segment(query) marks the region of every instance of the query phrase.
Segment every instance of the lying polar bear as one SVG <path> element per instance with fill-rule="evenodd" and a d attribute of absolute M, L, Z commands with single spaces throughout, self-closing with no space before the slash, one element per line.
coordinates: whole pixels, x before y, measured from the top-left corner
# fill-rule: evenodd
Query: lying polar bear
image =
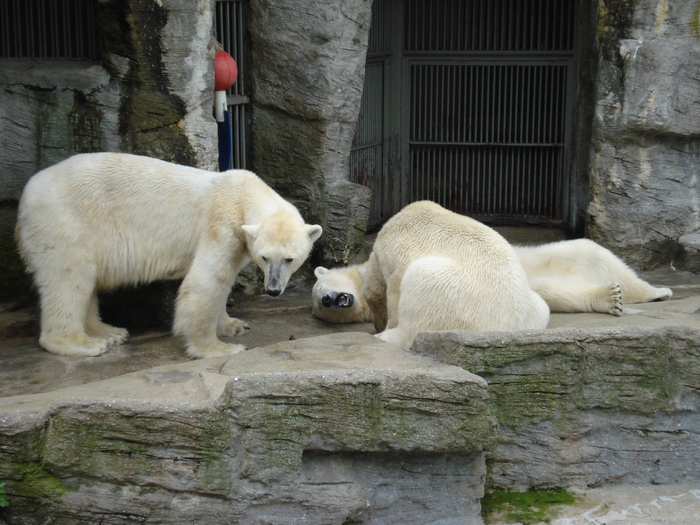
<path fill-rule="evenodd" d="M 371 319 L 381 332 L 377 337 L 399 346 L 408 347 L 419 332 L 450 329 L 478 332 L 544 329 L 548 322 L 549 310 L 544 300 L 530 289 L 526 275 L 513 248 L 495 231 L 472 219 L 449 211 L 432 202 L 420 201 L 409 205 L 387 222 L 379 233 L 368 261 L 362 265 L 337 270 L 315 269 L 318 280 L 313 290 L 313 311 L 318 317 L 336 322 L 353 322 Z"/>
<path fill-rule="evenodd" d="M 608 250 L 590 240 L 578 239 L 536 246 L 515 246 L 514 249 L 526 273 L 530 287 L 542 297 L 553 312 L 600 312 L 620 316 L 622 312 L 623 297 L 626 303 L 637 303 L 669 299 L 672 295 L 671 289 L 654 287 L 638 277 L 634 271 Z M 369 304 L 364 295 L 362 276 L 368 263 L 330 270 L 318 266 L 314 272 L 317 279 L 312 292 L 313 315 L 328 321 L 340 323 L 371 322 L 373 318 Z M 451 329 L 454 327 L 445 325 L 442 329 Z"/>
<path fill-rule="evenodd" d="M 618 316 L 622 315 L 623 301 L 630 304 L 669 299 L 673 294 L 670 288 L 657 288 L 639 278 L 635 272 L 610 251 L 588 239 L 576 239 L 535 246 L 516 246 L 515 250 L 527 274 L 531 288 L 544 298 L 552 312 L 599 312 Z"/>
<path fill-rule="evenodd" d="M 320 225 L 306 225 L 295 207 L 283 199 L 253 173 L 242 170 L 214 173 L 140 156 L 115 153 L 79 154 L 34 175 L 25 187 L 19 205 L 16 234 L 20 251 L 35 281 L 41 300 L 41 346 L 52 353 L 68 356 L 97 356 L 127 339 L 127 331 L 101 322 L 98 311 L 97 290 L 164 279 L 184 278 L 178 294 L 173 331 L 185 338 L 188 356 L 197 358 L 221 356 L 246 350 L 243 345 L 224 343 L 216 337 L 240 334 L 248 325 L 227 315 L 224 305 L 238 272 L 252 258 L 264 272 L 266 293 L 275 297 L 283 292 L 292 273 L 304 262 L 322 231 Z"/>

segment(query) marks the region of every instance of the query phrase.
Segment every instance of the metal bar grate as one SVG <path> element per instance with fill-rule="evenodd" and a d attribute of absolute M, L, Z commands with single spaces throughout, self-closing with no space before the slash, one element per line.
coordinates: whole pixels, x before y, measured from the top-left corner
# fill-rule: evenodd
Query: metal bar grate
<path fill-rule="evenodd" d="M 248 159 L 250 146 L 249 129 L 249 124 L 251 112 L 247 82 L 248 60 L 248 53 L 246 27 L 246 12 L 248 0 L 216 0 L 215 20 L 216 36 L 219 43 L 223 46 L 224 50 L 234 58 L 238 67 L 238 79 L 227 92 L 228 109 L 231 114 L 233 137 L 233 169 L 245 169 L 249 167 Z"/>
<path fill-rule="evenodd" d="M 0 58 L 79 60 L 99 60 L 99 52 L 97 40 L 95 18 L 95 0 L 1 0 L 0 5 Z"/>
<path fill-rule="evenodd" d="M 517 65 L 455 64 L 415 64 L 411 67 L 410 200 L 431 199 L 452 210 L 479 216 L 561 218 L 561 198 L 565 136 L 565 121 L 568 63 L 558 65 L 542 64 Z"/>
<path fill-rule="evenodd" d="M 387 162 L 385 103 L 385 77 L 391 42 L 391 20 L 388 10 L 388 0 L 374 0 L 372 7 L 372 24 L 369 35 L 368 52 L 360 114 L 357 123 L 349 160 L 350 181 L 367 186 L 372 190 L 370 206 L 370 222 L 375 223 L 391 214 L 390 182 L 386 176 Z"/>
<path fill-rule="evenodd" d="M 510 0 L 469 1 L 459 0 L 405 0 L 405 15 L 404 46 L 407 51 L 554 51 L 569 51 L 573 49 L 573 3 L 559 0 L 538 0 L 534 1 Z"/>
<path fill-rule="evenodd" d="M 387 51 L 391 49 L 390 36 L 390 25 L 391 21 L 388 15 L 387 4 L 388 0 L 374 0 L 372 4 L 372 19 L 368 42 L 368 54 Z"/>
<path fill-rule="evenodd" d="M 350 156 L 350 181 L 369 187 L 372 191 L 372 197 L 370 205 L 370 216 L 375 217 L 383 217 L 386 213 L 382 206 L 386 196 L 386 190 L 383 177 L 384 155 L 383 83 L 384 65 L 380 63 L 366 65 L 365 80 L 361 105 L 363 109 L 359 115 Z"/>
<path fill-rule="evenodd" d="M 351 158 L 351 178 L 373 189 L 370 222 L 379 222 L 410 201 L 431 199 L 456 212 L 469 214 L 488 222 L 561 222 L 569 219 L 569 173 L 572 119 L 572 79 L 574 67 L 574 15 L 577 2 L 566 0 L 375 0 L 361 114 Z M 383 124 L 382 140 L 368 132 L 368 122 Z M 382 74 L 370 72 L 381 62 Z M 393 42 L 402 49 L 391 49 L 389 42 Z"/>
<path fill-rule="evenodd" d="M 564 113 L 568 63 L 557 65 L 416 64 L 412 66 L 411 126 L 410 139 L 412 144 L 427 143 L 443 143 L 467 145 L 491 144 L 496 143 L 507 145 L 561 145 L 564 139 Z"/>

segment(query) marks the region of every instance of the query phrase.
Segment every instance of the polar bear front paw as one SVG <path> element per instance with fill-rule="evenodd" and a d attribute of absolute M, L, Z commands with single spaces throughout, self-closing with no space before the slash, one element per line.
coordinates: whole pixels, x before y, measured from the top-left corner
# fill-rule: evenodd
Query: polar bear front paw
<path fill-rule="evenodd" d="M 225 314 L 220 319 L 217 328 L 217 335 L 220 337 L 226 337 L 239 335 L 250 329 L 249 325 L 245 322 L 236 318 L 232 318 Z"/>
<path fill-rule="evenodd" d="M 609 314 L 617 316 L 621 316 L 623 311 L 623 303 L 622 292 L 621 287 L 619 283 L 613 283 L 610 287 L 610 307 Z"/>
<path fill-rule="evenodd" d="M 116 345 L 124 343 L 128 339 L 129 335 L 128 331 L 125 329 L 112 326 L 105 323 L 100 323 L 99 325 L 91 329 L 91 325 L 87 327 L 87 333 L 93 337 L 106 340 L 111 345 Z"/>
<path fill-rule="evenodd" d="M 409 336 L 399 329 L 397 328 L 393 328 L 391 329 L 385 330 L 379 333 L 374 336 L 386 342 L 394 345 L 400 347 L 407 349 L 411 346 L 412 340 Z"/>
<path fill-rule="evenodd" d="M 216 343 L 204 346 L 198 346 L 188 345 L 186 353 L 189 357 L 197 359 L 220 357 L 239 353 L 248 350 L 244 345 L 236 344 L 230 344 L 217 341 Z"/>
<path fill-rule="evenodd" d="M 74 357 L 92 357 L 101 355 L 108 351 L 111 345 L 110 341 L 101 338 L 91 337 L 86 334 L 80 333 L 64 336 L 42 335 L 39 341 L 41 347 L 50 352 L 58 355 Z"/>

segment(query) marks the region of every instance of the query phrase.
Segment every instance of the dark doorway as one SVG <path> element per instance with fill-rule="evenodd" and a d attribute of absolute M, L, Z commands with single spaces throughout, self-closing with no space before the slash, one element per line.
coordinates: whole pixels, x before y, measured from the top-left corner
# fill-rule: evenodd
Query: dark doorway
<path fill-rule="evenodd" d="M 583 12 L 582 3 L 574 0 L 538 0 L 530 3 L 517 0 L 374 0 L 362 105 L 351 156 L 351 180 L 372 188 L 371 224 L 379 225 L 411 201 L 430 199 L 447 208 L 493 224 L 539 224 L 573 227 L 580 212 L 573 191 L 584 186 L 579 171 L 582 161 L 582 137 L 588 127 L 576 123 L 584 112 L 576 111 L 580 102 L 581 46 L 576 44 L 583 27 L 577 19 Z"/>

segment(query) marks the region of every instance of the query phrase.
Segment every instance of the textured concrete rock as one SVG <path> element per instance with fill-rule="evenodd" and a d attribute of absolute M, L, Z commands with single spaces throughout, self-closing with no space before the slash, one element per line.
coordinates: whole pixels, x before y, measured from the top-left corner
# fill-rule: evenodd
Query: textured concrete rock
<path fill-rule="evenodd" d="M 120 90 L 119 121 L 119 151 L 142 154 L 209 170 L 216 168 L 217 150 L 217 128 L 212 116 L 214 79 L 213 74 L 214 49 L 212 37 L 213 19 L 213 3 L 208 0 L 171 0 L 154 2 L 150 0 L 110 0 L 99 4 L 98 19 L 102 21 L 100 44 L 105 68 Z"/>
<path fill-rule="evenodd" d="M 637 268 L 646 269 L 673 262 L 676 266 L 690 270 L 695 268 L 684 254 L 679 241 L 680 236 L 700 232 L 700 196 L 697 179 L 700 160 L 700 85 L 695 66 L 700 60 L 700 39 L 697 35 L 697 4 L 649 0 L 636 2 L 616 1 L 601 4 L 598 34 L 600 49 L 597 105 L 593 128 L 594 132 L 588 229 L 589 236 L 607 246 Z"/>
<path fill-rule="evenodd" d="M 696 233 L 694 234 L 687 234 L 680 237 L 679 242 L 682 248 L 681 259 L 683 267 L 692 272 L 696 273 L 700 272 L 700 234 Z"/>
<path fill-rule="evenodd" d="M 348 182 L 348 159 L 361 99 L 368 36 L 371 19 L 371 2 L 367 0 L 336 1 L 269 0 L 251 2 L 250 26 L 253 60 L 256 65 L 253 75 L 255 86 L 253 133 L 255 137 L 254 158 L 256 169 L 267 182 L 294 201 L 308 220 L 320 223 L 335 234 L 322 237 L 321 262 L 331 265 L 347 263 L 346 253 L 358 248 L 357 232 L 365 232 L 370 198 L 366 188 Z"/>
<path fill-rule="evenodd" d="M 414 350 L 461 367 L 486 379 L 489 384 L 490 400 L 499 422 L 499 445 L 489 459 L 489 484 L 495 487 L 520 490 L 531 488 L 595 485 L 617 483 L 682 483 L 699 481 L 700 463 L 696 454 L 700 443 L 697 431 L 700 420 L 700 348 L 700 330 L 682 326 L 629 329 L 611 328 L 585 331 L 562 329 L 514 334 L 477 335 L 460 332 L 421 334 L 414 344 Z"/>
<path fill-rule="evenodd" d="M 4 152 L 0 159 L 0 200 L 18 200 L 27 179 L 39 170 L 65 159 L 73 153 L 115 149 L 118 145 L 119 128 L 118 123 L 119 90 L 110 82 L 110 77 L 104 68 L 93 63 L 63 62 L 59 66 L 54 62 L 4 61 L 0 71 L 0 105 L 3 109 L 0 113 L 0 144 Z"/>
<path fill-rule="evenodd" d="M 208 0 L 171 0 L 167 2 L 123 1 L 107 0 L 99 4 L 101 62 L 5 60 L 0 71 L 0 142 L 3 152 L 0 162 L 0 200 L 18 199 L 27 179 L 36 172 L 76 153 L 99 151 L 122 151 L 149 155 L 202 168 L 214 168 L 216 159 L 216 126 L 211 115 L 213 102 L 212 5 Z"/>
<path fill-rule="evenodd" d="M 16 523 L 125 523 L 144 520 L 150 523 L 312 523 L 478 524 L 485 469 L 482 452 L 495 444 L 495 422 L 488 405 L 485 381 L 461 369 L 405 353 L 366 334 L 351 333 L 282 343 L 232 356 L 161 367 L 112 379 L 47 393 L 0 399 L 0 472 L 10 504 L 0 515 Z"/>
<path fill-rule="evenodd" d="M 76 153 L 103 151 L 119 151 L 148 155 L 170 161 L 206 169 L 215 169 L 217 156 L 217 128 L 212 116 L 213 98 L 213 42 L 212 37 L 213 3 L 208 0 L 172 0 L 154 2 L 149 0 L 107 0 L 96 3 L 102 62 L 44 60 L 3 60 L 0 69 L 0 157 L 0 205 L 7 209 L 14 208 L 26 182 L 33 174 Z M 20 265 L 12 235 L 14 228 L 14 209 L 7 213 L 0 213 L 0 275 L 0 296 L 17 293 Z"/>

